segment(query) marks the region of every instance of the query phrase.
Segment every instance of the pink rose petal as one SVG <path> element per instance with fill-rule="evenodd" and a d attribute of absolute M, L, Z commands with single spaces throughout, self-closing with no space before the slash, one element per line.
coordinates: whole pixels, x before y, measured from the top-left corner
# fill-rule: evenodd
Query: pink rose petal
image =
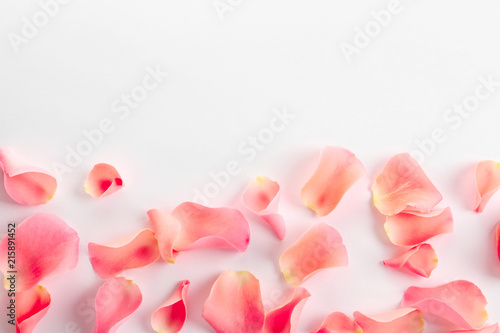
<path fill-rule="evenodd" d="M 45 315 L 49 309 L 51 301 L 50 295 L 44 287 L 40 286 L 36 286 L 26 291 L 17 293 L 14 305 L 16 313 L 16 332 L 21 333 L 31 333 L 39 322 Z"/>
<path fill-rule="evenodd" d="M 496 240 L 497 252 L 499 260 L 500 260 L 500 223 L 498 223 L 496 229 Z"/>
<path fill-rule="evenodd" d="M 480 162 L 476 166 L 475 172 L 476 192 L 476 199 L 474 208 L 476 212 L 482 212 L 490 199 L 496 192 L 500 187 L 500 162 L 489 160 L 485 160 Z"/>
<path fill-rule="evenodd" d="M 175 293 L 152 314 L 151 321 L 151 325 L 156 332 L 163 333 L 178 333 L 182 328 L 186 320 L 187 311 L 186 302 L 186 297 L 190 281 L 184 279 L 181 283 Z"/>
<path fill-rule="evenodd" d="M 311 332 L 312 333 L 362 333 L 362 330 L 356 322 L 347 316 L 343 313 L 339 312 L 335 312 L 330 314 L 326 317 L 318 330 Z"/>
<path fill-rule="evenodd" d="M 354 312 L 354 319 L 361 328 L 363 333 L 420 333 L 424 332 L 423 312 L 418 309 L 412 308 L 403 308 L 390 312 L 376 315 L 366 316 L 359 312 Z"/>
<path fill-rule="evenodd" d="M 405 268 L 414 273 L 421 276 L 428 278 L 430 277 L 432 271 L 437 267 L 438 259 L 434 250 L 431 245 L 423 243 L 411 249 L 400 256 L 393 259 L 387 260 L 383 262 L 387 266 L 398 269 Z"/>
<path fill-rule="evenodd" d="M 495 325 L 487 326 L 486 326 L 480 329 L 474 330 L 459 330 L 451 331 L 448 333 L 500 333 L 500 329 L 498 324 L 493 324 Z"/>
<path fill-rule="evenodd" d="M 158 245 L 161 256 L 166 262 L 174 263 L 177 256 L 178 252 L 173 249 L 175 239 L 179 233 L 181 225 L 179 221 L 171 215 L 158 209 L 150 209 L 147 213 L 153 226 L 155 232 L 155 236 L 158 242 Z"/>
<path fill-rule="evenodd" d="M 307 300 L 311 295 L 307 290 L 301 287 L 297 287 L 284 305 L 276 309 L 272 310 L 266 314 L 263 333 L 294 333 L 296 330 L 298 321 L 304 305 Z"/>
<path fill-rule="evenodd" d="M 94 198 L 99 198 L 107 196 L 117 191 L 123 187 L 123 182 L 121 177 L 116 168 L 111 165 L 104 163 L 99 163 L 94 166 L 89 173 L 84 185 L 86 192 Z"/>

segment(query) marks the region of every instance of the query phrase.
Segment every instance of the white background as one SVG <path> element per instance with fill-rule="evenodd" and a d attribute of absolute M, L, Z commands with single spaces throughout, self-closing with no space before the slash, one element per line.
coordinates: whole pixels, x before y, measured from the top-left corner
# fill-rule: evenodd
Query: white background
<path fill-rule="evenodd" d="M 105 117 L 113 121 L 114 128 L 72 171 L 64 174 L 54 200 L 41 207 L 20 207 L 0 190 L 0 209 L 4 235 L 8 221 L 19 222 L 38 212 L 51 212 L 65 219 L 81 236 L 80 262 L 74 271 L 42 281 L 54 300 L 35 333 L 93 332 L 92 301 L 103 280 L 94 273 L 88 259 L 87 244 L 108 242 L 150 225 L 145 212 L 152 208 L 170 209 L 194 198 L 194 189 L 201 189 L 232 159 L 240 162 L 242 171 L 210 201 L 210 205 L 239 207 L 242 190 L 255 176 L 266 175 L 282 184 L 281 212 L 286 218 L 289 236 L 281 243 L 266 225 L 246 211 L 252 233 L 248 251 L 242 254 L 228 250 L 212 249 L 181 253 L 174 265 L 161 262 L 122 274 L 139 284 L 145 300 L 118 332 L 150 332 L 150 314 L 169 297 L 182 279 L 192 281 L 188 294 L 188 318 L 184 332 L 212 332 L 201 316 L 201 308 L 217 276 L 226 269 L 247 269 L 260 279 L 264 302 L 277 306 L 290 291 L 279 271 L 278 256 L 310 226 L 322 220 L 339 229 L 349 253 L 350 266 L 325 271 L 303 284 L 312 294 L 301 315 L 298 332 L 307 332 L 319 326 L 326 314 L 336 311 L 372 314 L 396 309 L 407 286 L 434 286 L 460 278 L 475 282 L 487 296 L 491 321 L 500 321 L 500 265 L 495 253 L 493 230 L 500 214 L 500 194 L 496 195 L 481 215 L 471 211 L 473 164 L 482 159 L 499 159 L 500 87 L 460 124 L 443 120 L 448 109 L 473 94 L 481 76 L 500 81 L 498 1 L 401 1 L 402 11 L 348 63 L 340 48 L 342 42 L 352 44 L 357 30 L 373 20 L 370 11 L 386 9 L 389 1 L 233 1 L 233 10 L 219 16 L 211 1 L 71 0 L 16 52 L 9 41 L 9 33 L 21 35 L 24 17 L 30 19 L 42 9 L 36 1 L 21 0 L 0 2 L 0 143 L 29 161 L 50 170 L 55 163 L 65 163 L 68 147 L 75 149 L 85 138 L 83 131 L 94 130 Z M 455 216 L 455 232 L 431 240 L 441 261 L 429 280 L 384 267 L 380 262 L 403 251 L 390 244 L 383 230 L 383 218 L 372 206 L 369 185 L 392 154 L 418 149 L 416 141 L 427 140 L 435 128 L 441 128 L 447 136 L 424 160 L 423 168 L 445 198 L 441 206 L 450 205 Z M 301 205 L 299 191 L 314 169 L 322 146 L 335 144 L 352 150 L 366 166 L 368 174 L 351 189 L 333 213 L 320 219 Z M 90 168 L 99 161 L 114 164 L 123 176 L 125 188 L 110 197 L 94 200 L 83 191 L 83 182 Z M 170 74 L 125 120 L 112 111 L 112 103 L 141 83 L 149 67 L 158 67 Z M 238 151 L 238 146 L 268 126 L 275 108 L 287 110 L 296 117 L 252 160 Z M 1 314 L 0 331 L 8 331 L 5 315 Z M 446 332 L 446 328 L 429 326 L 425 332 Z"/>

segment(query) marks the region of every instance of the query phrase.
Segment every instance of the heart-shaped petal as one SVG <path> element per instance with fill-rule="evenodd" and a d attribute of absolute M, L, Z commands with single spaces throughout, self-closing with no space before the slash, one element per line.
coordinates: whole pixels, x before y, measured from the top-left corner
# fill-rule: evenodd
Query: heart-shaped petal
<path fill-rule="evenodd" d="M 85 191 L 94 198 L 99 198 L 107 196 L 117 191 L 123 187 L 123 181 L 120 175 L 114 166 L 104 163 L 99 163 L 94 166 L 89 173 L 87 178 L 84 184 Z"/>
<path fill-rule="evenodd" d="M 181 330 L 185 323 L 187 314 L 186 297 L 190 281 L 183 280 L 173 295 L 154 312 L 151 318 L 151 324 L 154 330 L 159 333 L 176 333 Z"/>
<path fill-rule="evenodd" d="M 368 316 L 365 315 L 359 312 L 354 312 L 354 319 L 361 328 L 363 333 L 420 333 L 424 332 L 423 312 L 418 309 L 412 308 L 404 308 L 386 313 Z"/>
<path fill-rule="evenodd" d="M 39 322 L 45 315 L 49 309 L 51 298 L 49 292 L 43 287 L 38 285 L 26 291 L 16 293 L 15 303 L 9 303 L 14 305 L 16 320 L 16 329 L 17 333 L 31 333 Z M 11 310 L 9 313 L 14 314 Z"/>
<path fill-rule="evenodd" d="M 397 257 L 383 262 L 387 266 L 398 269 L 405 268 L 414 273 L 421 276 L 428 278 L 430 277 L 431 273 L 437 266 L 438 260 L 435 252 L 431 245 L 423 243 L 413 248 L 401 255 Z"/>
<path fill-rule="evenodd" d="M 312 333 L 362 333 L 362 330 L 356 322 L 352 319 L 347 316 L 343 313 L 339 312 L 335 312 L 330 314 L 326 317 L 318 330 L 311 332 Z"/>
<path fill-rule="evenodd" d="M 307 290 L 301 287 L 297 287 L 293 292 L 284 305 L 276 309 L 272 310 L 266 314 L 263 333 L 294 333 L 296 330 L 298 321 L 304 305 L 307 300 L 311 295 Z"/>

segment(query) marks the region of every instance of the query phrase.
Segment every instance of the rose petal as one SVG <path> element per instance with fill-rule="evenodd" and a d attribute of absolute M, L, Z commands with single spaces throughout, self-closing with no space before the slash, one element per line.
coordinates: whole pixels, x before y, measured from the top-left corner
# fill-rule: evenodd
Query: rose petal
<path fill-rule="evenodd" d="M 403 308 L 390 312 L 376 315 L 366 316 L 359 312 L 354 312 L 354 318 L 357 323 L 362 329 L 363 333 L 420 333 L 424 332 L 423 312 L 418 309 L 412 308 Z"/>
<path fill-rule="evenodd" d="M 480 162 L 476 166 L 475 171 L 476 193 L 476 199 L 474 208 L 476 212 L 482 212 L 490 199 L 496 192 L 500 187 L 500 162 L 489 160 L 485 160 Z"/>
<path fill-rule="evenodd" d="M 242 197 L 243 204 L 251 211 L 258 215 L 270 225 L 281 240 L 283 240 L 286 234 L 286 226 L 283 217 L 278 212 L 278 206 L 280 186 L 277 182 L 273 181 L 267 177 L 258 177 L 250 183 L 245 190 Z"/>
<path fill-rule="evenodd" d="M 160 253 L 162 258 L 167 262 L 174 263 L 177 256 L 178 252 L 173 249 L 175 239 L 179 233 L 181 225 L 179 221 L 171 215 L 158 209 L 150 209 L 147 213 L 153 226 L 155 232 L 155 236 L 157 240 Z"/>
<path fill-rule="evenodd" d="M 47 290 L 41 286 L 36 286 L 26 291 L 16 293 L 16 304 L 14 302 L 16 314 L 16 331 L 19 333 L 31 333 L 39 322 L 45 315 L 49 309 L 51 298 Z"/>
<path fill-rule="evenodd" d="M 95 302 L 96 318 L 94 333 L 102 333 L 115 332 L 122 323 L 132 314 L 133 314 L 142 302 L 142 295 L 138 286 L 132 281 L 119 276 L 118 278 L 113 278 L 105 282 L 99 289 L 97 293 Z"/>
<path fill-rule="evenodd" d="M 84 185 L 85 191 L 94 198 L 99 198 L 107 196 L 117 191 L 123 187 L 123 182 L 121 177 L 116 168 L 111 165 L 104 163 L 99 163 L 94 166 L 89 173 Z"/>
<path fill-rule="evenodd" d="M 381 173 L 376 177 L 372 187 L 374 204 L 382 214 L 391 216 L 399 213 L 403 211 L 415 211 L 423 213 L 429 213 L 442 200 L 442 196 L 428 178 L 416 160 L 414 160 L 407 152 L 393 156 L 388 162 Z"/>
<path fill-rule="evenodd" d="M 263 333 L 294 333 L 296 330 L 298 321 L 304 305 L 307 300 L 311 295 L 307 290 L 301 287 L 297 287 L 284 305 L 276 309 L 272 310 L 266 314 Z"/>
<path fill-rule="evenodd" d="M 203 305 L 202 316 L 214 329 L 217 333 L 261 333 L 263 328 L 265 316 L 264 307 L 262 302 L 259 281 L 250 272 L 246 271 L 235 272 L 228 270 L 219 276 L 212 287 L 210 294 L 208 298 Z"/>
<path fill-rule="evenodd" d="M 94 243 L 89 243 L 88 248 L 90 261 L 96 273 L 101 277 L 105 279 L 113 277 L 126 270 L 142 267 L 146 266 L 155 262 L 160 256 L 156 239 L 153 231 L 149 229 L 145 229 L 140 231 L 130 234 L 114 242 L 105 245 L 101 245 Z"/>
<path fill-rule="evenodd" d="M 62 274 L 68 270 L 72 269 L 76 266 L 78 259 L 79 238 L 77 232 L 69 226 L 61 219 L 53 214 L 43 213 L 39 213 L 25 220 L 17 226 L 15 233 L 16 255 L 16 264 L 15 268 L 17 272 L 16 283 L 18 292 L 22 292 L 31 288 L 38 284 L 41 280 L 51 275 L 55 275 Z M 7 271 L 13 270 L 8 265 L 9 249 L 9 233 L 0 241 L 0 268 L 6 278 L 8 275 Z M 8 289 L 9 282 L 4 278 L 5 288 Z"/>
<path fill-rule="evenodd" d="M 151 325 L 156 332 L 167 333 L 176 333 L 180 331 L 184 325 L 187 313 L 186 301 L 186 297 L 190 281 L 184 279 L 181 283 L 175 293 L 152 314 L 151 321 Z"/>
<path fill-rule="evenodd" d="M 284 275 L 285 279 L 291 286 L 296 287 L 304 282 L 320 270 L 341 266 L 347 266 L 348 260 L 347 251 L 337 230 L 325 223 L 319 223 L 308 230 L 289 248 L 283 253 L 279 261 L 281 271 Z"/>
<path fill-rule="evenodd" d="M 486 299 L 479 288 L 472 283 L 464 280 L 458 280 L 433 288 L 427 288 L 411 287 L 407 289 L 403 297 L 402 307 L 416 307 L 420 309 L 424 312 L 447 320 L 462 328 L 471 329 L 476 329 L 481 328 L 488 317 L 485 307 L 487 303 Z"/>
<path fill-rule="evenodd" d="M 0 168 L 4 173 L 4 186 L 9 196 L 19 204 L 33 206 L 44 204 L 51 200 L 55 194 L 57 187 L 57 182 L 55 178 L 51 176 L 48 172 L 42 169 L 28 165 L 23 164 L 13 157 L 9 150 L 4 147 L 0 147 Z"/>
<path fill-rule="evenodd" d="M 334 210 L 346 192 L 366 173 L 364 167 L 361 162 L 357 159 L 353 153 L 346 149 L 339 147 L 325 146 L 321 153 L 320 160 L 316 170 L 312 176 L 302 189 L 301 194 L 303 203 L 314 211 L 320 216 L 325 216 Z"/>
<path fill-rule="evenodd" d="M 431 273 L 437 266 L 438 260 L 435 252 L 431 245 L 423 243 L 411 249 L 400 256 L 393 259 L 387 260 L 383 262 L 387 266 L 398 269 L 405 268 L 414 273 L 421 276 L 428 278 L 430 277 Z"/>
<path fill-rule="evenodd" d="M 496 229 L 496 238 L 497 252 L 499 260 L 500 260 L 500 223 L 498 223 Z"/>
<path fill-rule="evenodd" d="M 441 211 L 435 211 L 429 214 L 416 214 L 402 213 L 392 216 L 387 216 L 384 226 L 386 233 L 393 244 L 401 246 L 413 246 L 421 243 L 431 238 L 440 234 L 449 233 L 453 232 L 453 217 L 450 208 L 448 207 Z"/>
<path fill-rule="evenodd" d="M 356 322 L 344 314 L 340 312 L 335 312 L 330 314 L 326 317 L 318 330 L 311 332 L 312 333 L 362 333 L 362 330 Z"/>
<path fill-rule="evenodd" d="M 500 333 L 500 329 L 498 324 L 494 324 L 494 325 L 484 327 L 480 329 L 476 330 L 459 330 L 451 331 L 448 333 Z"/>

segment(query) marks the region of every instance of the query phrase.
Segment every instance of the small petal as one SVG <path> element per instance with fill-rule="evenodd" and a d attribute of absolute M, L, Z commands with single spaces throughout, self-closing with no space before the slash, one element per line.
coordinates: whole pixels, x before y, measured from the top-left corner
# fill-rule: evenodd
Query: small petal
<path fill-rule="evenodd" d="M 246 271 L 235 272 L 228 270 L 219 276 L 212 287 L 210 294 L 208 298 L 203 305 L 202 316 L 214 329 L 218 333 L 261 333 L 263 328 L 265 317 L 264 307 L 262 302 L 259 281 L 250 272 Z"/>
<path fill-rule="evenodd" d="M 447 320 L 462 328 L 471 329 L 477 329 L 482 327 L 488 317 L 485 307 L 487 303 L 486 299 L 480 289 L 472 283 L 464 280 L 458 280 L 433 288 L 427 288 L 411 287 L 407 289 L 403 297 L 402 307 L 416 307 L 420 309 L 424 312 Z"/>
<path fill-rule="evenodd" d="M 45 315 L 49 309 L 51 298 L 47 290 L 41 286 L 36 286 L 24 292 L 17 292 L 16 297 L 16 329 L 18 333 L 31 333 L 39 322 Z"/>
<path fill-rule="evenodd" d="M 186 297 L 190 281 L 184 279 L 181 283 L 175 293 L 152 314 L 151 321 L 152 328 L 157 332 L 162 333 L 176 333 L 180 331 L 185 324 L 187 312 L 186 301 Z"/>
<path fill-rule="evenodd" d="M 272 310 L 266 314 L 263 333 L 294 333 L 296 330 L 298 321 L 304 305 L 307 300 L 311 295 L 307 290 L 301 287 L 296 288 L 291 296 L 284 305 L 276 309 Z"/>
<path fill-rule="evenodd" d="M 496 229 L 496 238 L 497 252 L 499 260 L 500 260 L 500 223 L 498 223 Z"/>
<path fill-rule="evenodd" d="M 173 249 L 175 239 L 179 233 L 181 225 L 179 221 L 171 215 L 158 209 L 150 209 L 147 213 L 153 226 L 155 232 L 155 236 L 158 242 L 158 245 L 161 256 L 166 262 L 174 263 L 177 256 L 178 252 Z"/>
<path fill-rule="evenodd" d="M 153 231 L 149 229 L 145 229 L 140 231 L 130 234 L 118 240 L 106 245 L 101 245 L 93 243 L 88 243 L 88 248 L 90 261 L 95 271 L 100 277 L 105 279 L 113 277 L 126 270 L 142 267 L 146 266 L 155 262 L 160 256 L 156 239 Z"/>
<path fill-rule="evenodd" d="M 486 160 L 479 162 L 476 166 L 475 173 L 476 191 L 475 212 L 482 212 L 490 199 L 496 192 L 500 187 L 500 162 L 496 162 L 491 160 Z"/>
<path fill-rule="evenodd" d="M 500 329 L 498 323 L 490 326 L 486 326 L 480 329 L 474 330 L 458 330 L 448 332 L 450 333 L 500 333 Z"/>
<path fill-rule="evenodd" d="M 334 210 L 346 192 L 366 173 L 364 167 L 361 162 L 357 159 L 353 153 L 346 149 L 339 147 L 325 146 L 321 153 L 320 160 L 316 170 L 312 176 L 302 189 L 301 194 L 302 200 L 305 205 L 314 211 L 320 216 L 325 216 Z"/>
<path fill-rule="evenodd" d="M 89 173 L 84 185 L 85 191 L 94 198 L 99 198 L 107 196 L 117 191 L 123 187 L 123 182 L 121 177 L 116 168 L 111 165 L 104 163 L 99 163 L 94 166 Z"/>
<path fill-rule="evenodd" d="M 4 147 L 0 147 L 0 168 L 4 173 L 4 186 L 9 196 L 19 204 L 33 206 L 44 204 L 51 200 L 55 194 L 57 187 L 57 180 L 46 171 L 42 169 L 28 165 L 23 164 L 13 157 L 9 150 Z"/>
<path fill-rule="evenodd" d="M 296 287 L 304 282 L 320 270 L 341 266 L 347 266 L 348 262 L 347 251 L 337 230 L 325 223 L 319 223 L 308 230 L 289 248 L 283 253 L 279 261 L 281 271 L 284 275 L 285 279 L 292 287 Z"/>
<path fill-rule="evenodd" d="M 383 214 L 391 216 L 404 211 L 414 211 L 424 213 L 430 213 L 435 206 L 442 200 L 442 196 L 428 178 L 416 160 L 414 160 L 408 153 L 404 153 L 393 156 L 385 166 L 382 172 L 376 177 L 372 186 L 374 206 Z"/>
<path fill-rule="evenodd" d="M 95 301 L 96 321 L 94 333 L 102 333 L 115 332 L 122 323 L 132 314 L 133 314 L 142 302 L 142 295 L 138 286 L 132 280 L 127 280 L 122 277 L 107 280 L 98 290 Z"/>
<path fill-rule="evenodd" d="M 405 268 L 414 273 L 421 276 L 428 278 L 430 277 L 431 273 L 437 266 L 438 260 L 435 252 L 431 245 L 423 243 L 411 249 L 400 256 L 393 259 L 387 260 L 383 262 L 387 266 L 398 269 Z"/>
<path fill-rule="evenodd" d="M 423 312 L 418 309 L 412 308 L 403 308 L 391 312 L 369 316 L 364 315 L 359 312 L 354 312 L 354 319 L 361 328 L 363 333 L 420 333 L 424 332 Z"/>
<path fill-rule="evenodd" d="M 362 330 L 356 322 L 347 316 L 343 313 L 339 312 L 334 312 L 327 316 L 323 322 L 318 330 L 311 332 L 312 333 L 362 333 Z"/>

